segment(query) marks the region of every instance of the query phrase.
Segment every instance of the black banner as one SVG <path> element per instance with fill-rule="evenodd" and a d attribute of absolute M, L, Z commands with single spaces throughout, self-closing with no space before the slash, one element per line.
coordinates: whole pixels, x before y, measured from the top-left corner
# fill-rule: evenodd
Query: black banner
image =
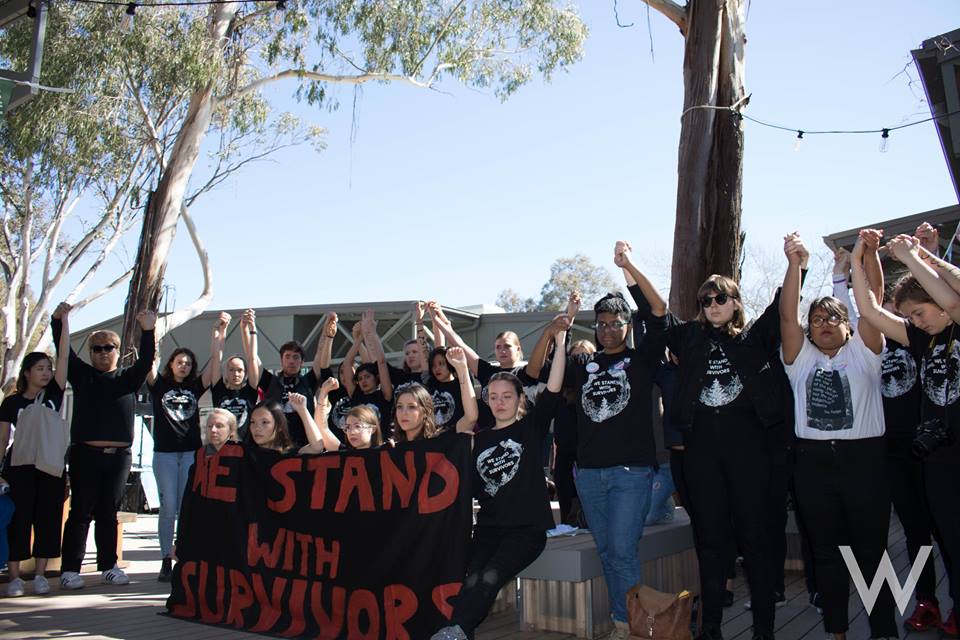
<path fill-rule="evenodd" d="M 465 568 L 472 515 L 469 481 L 470 439 L 453 434 L 379 450 L 303 456 L 280 456 L 255 448 L 228 443 L 214 456 L 198 450 L 181 508 L 172 591 L 166 608 L 174 616 L 289 637 L 413 640 L 425 638 L 447 623 L 452 610 L 450 598 L 458 592 Z"/>

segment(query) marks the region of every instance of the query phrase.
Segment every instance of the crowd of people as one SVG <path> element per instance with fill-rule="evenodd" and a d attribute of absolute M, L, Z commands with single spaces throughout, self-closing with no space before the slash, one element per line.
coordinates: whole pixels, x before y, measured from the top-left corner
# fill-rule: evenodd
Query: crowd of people
<path fill-rule="evenodd" d="M 417 338 L 405 343 L 402 366 L 389 364 L 370 310 L 352 328 L 351 347 L 335 371 L 330 364 L 339 318 L 328 313 L 311 364 L 295 340 L 279 346 L 280 370 L 263 370 L 258 353 L 256 313 L 247 309 L 238 320 L 244 354 L 222 358 L 232 316 L 222 312 L 213 325 L 209 362 L 201 372 L 194 352 L 177 347 L 160 367 L 153 332 L 155 313 L 142 312 L 139 356 L 130 367 L 118 369 L 120 338 L 111 331 L 97 331 L 88 338 L 89 365 L 69 349 L 68 305 L 61 304 L 51 318 L 58 362 L 39 352 L 25 358 L 15 392 L 0 404 L 0 446 L 6 449 L 12 426 L 19 426 L 2 470 L 17 508 L 9 527 L 9 596 L 25 593 L 18 563 L 37 557 L 34 593 L 50 591 L 42 572 L 48 558 L 62 557 L 61 588 L 84 587 L 79 571 L 90 521 L 96 521 L 97 566 L 108 585 L 130 581 L 116 563 L 116 516 L 130 464 L 135 394 L 145 382 L 153 401 L 154 472 L 160 496 L 161 581 L 171 580 L 176 522 L 195 451 L 213 455 L 231 439 L 259 452 L 311 454 L 392 446 L 447 434 L 473 438 L 473 493 L 479 504 L 466 573 L 448 626 L 437 631 L 434 640 L 472 638 L 502 586 L 539 556 L 554 525 L 543 467 L 551 461 L 563 521 L 589 527 L 602 563 L 616 639 L 628 637 L 627 590 L 643 581 L 636 547 L 646 525 L 673 517 L 673 491 L 691 517 L 699 566 L 702 619 L 699 640 L 720 640 L 723 610 L 733 602 L 729 584 L 740 556 L 748 579 L 754 639 L 774 638 L 776 608 L 786 602 L 783 571 L 788 500 L 795 503 L 804 546 L 805 576 L 811 604 L 822 611 L 825 632 L 840 640 L 847 632 L 849 575 L 840 547 L 849 545 L 864 576 L 874 576 L 886 550 L 891 504 L 903 524 L 911 561 L 936 538 L 954 599 L 960 574 L 960 447 L 953 426 L 960 418 L 960 349 L 953 329 L 960 320 L 960 270 L 938 257 L 936 231 L 925 223 L 915 233 L 886 240 L 880 230 L 863 229 L 852 253 L 838 252 L 833 295 L 813 299 L 801 317 L 801 294 L 809 253 L 797 233 L 784 237 L 785 277 L 771 304 L 748 323 L 736 281 L 711 275 L 697 293 L 698 316 L 678 319 L 633 260 L 631 244 L 618 240 L 613 253 L 637 310 L 616 292 L 594 303 L 594 340 L 567 340 L 582 300 L 573 292 L 566 310 L 549 322 L 526 359 L 516 333 L 507 330 L 495 338 L 496 364 L 485 361 L 457 333 L 436 300 L 416 304 Z M 917 607 L 905 621 L 908 628 L 958 634 L 955 610 L 944 616 L 937 601 L 935 567 L 928 562 L 917 585 Z M 893 594 L 885 585 L 869 617 L 872 638 L 898 637 Z M 890 288 L 882 281 L 881 250 L 903 264 L 908 273 Z M 73 387 L 74 405 L 69 437 L 56 423 L 67 380 Z M 67 457 L 72 503 L 60 543 Z M 199 398 L 209 389 L 212 402 L 201 439 Z"/>

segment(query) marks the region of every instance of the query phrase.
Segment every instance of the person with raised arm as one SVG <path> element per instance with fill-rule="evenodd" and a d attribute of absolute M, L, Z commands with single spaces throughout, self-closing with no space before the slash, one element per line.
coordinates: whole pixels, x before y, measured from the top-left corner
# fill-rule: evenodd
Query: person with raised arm
<path fill-rule="evenodd" d="M 237 418 L 237 438 L 241 440 L 245 437 L 249 422 L 250 413 L 259 400 L 259 394 L 256 385 L 248 374 L 248 368 L 251 375 L 255 374 L 259 383 L 259 363 L 253 363 L 256 346 L 255 311 L 248 309 L 241 315 L 240 328 L 244 356 L 234 355 L 230 357 L 221 365 L 223 345 L 227 332 L 227 326 L 220 327 L 219 323 L 215 324 L 211 347 L 211 358 L 216 358 L 214 362 L 211 392 L 213 407 L 228 410 Z"/>
<path fill-rule="evenodd" d="M 31 352 L 24 357 L 16 383 L 16 391 L 0 402 L 0 451 L 2 474 L 10 489 L 10 497 L 15 508 L 7 529 L 9 550 L 7 596 L 12 597 L 24 595 L 26 586 L 20 575 L 20 562 L 35 557 L 35 576 L 31 584 L 35 595 L 50 593 L 50 586 L 44 574 L 49 559 L 60 557 L 62 516 L 65 490 L 64 459 L 69 442 L 69 432 L 66 424 L 60 416 L 69 365 L 69 313 L 72 306 L 62 301 L 51 316 L 61 323 L 56 366 L 45 352 Z M 14 446 L 8 449 L 12 427 L 17 431 Z M 33 541 L 31 550 L 31 529 Z"/>
<path fill-rule="evenodd" d="M 158 533 L 162 562 L 157 581 L 170 582 L 172 575 L 172 552 L 176 521 L 194 457 L 194 452 L 201 447 L 199 401 L 219 369 L 220 356 L 227 327 L 231 319 L 230 315 L 224 312 L 215 320 L 211 346 L 211 357 L 202 373 L 198 375 L 196 354 L 186 347 L 178 347 L 170 355 L 162 371 L 158 373 L 156 361 L 147 375 L 146 382 L 151 395 L 153 410 L 152 434 L 154 442 L 152 466 L 160 498 Z"/>
<path fill-rule="evenodd" d="M 849 576 L 840 546 L 849 544 L 864 575 L 875 575 L 886 550 L 891 498 L 886 461 L 885 431 L 881 387 L 883 336 L 870 322 L 860 322 L 855 333 L 850 325 L 847 308 L 832 295 L 812 300 L 807 315 L 806 332 L 800 321 L 800 255 L 804 251 L 800 237 L 796 233 L 785 236 L 784 251 L 789 264 L 780 299 L 781 355 L 795 398 L 795 487 L 798 506 L 810 537 L 826 632 L 839 640 L 845 637 L 848 627 Z M 898 636 L 892 591 L 882 590 L 868 618 L 873 639 Z M 862 232 L 850 260 L 861 266 L 865 258 L 878 262 L 879 233 L 869 230 Z"/>
<path fill-rule="evenodd" d="M 528 413 L 523 405 L 523 389 L 520 380 L 510 372 L 497 372 L 489 382 L 488 400 L 495 419 L 494 427 L 473 435 L 474 484 L 480 508 L 477 515 L 464 582 L 454 601 L 450 625 L 435 633 L 432 640 L 463 640 L 474 637 L 474 631 L 486 617 L 501 588 L 537 558 L 545 547 L 547 530 L 554 526 L 543 475 L 540 448 L 559 404 L 565 370 L 564 341 L 571 320 L 563 314 L 550 326 L 559 327 L 550 333 L 561 355 L 552 366 L 546 388 L 535 406 Z M 462 349 L 454 347 L 447 350 L 447 356 L 461 380 L 469 380 L 467 360 Z M 476 401 L 472 397 L 473 384 L 463 383 L 464 391 L 469 389 L 470 397 L 465 399 L 465 408 L 476 420 Z M 457 432 L 469 432 L 472 428 L 468 415 L 457 426 Z"/>
<path fill-rule="evenodd" d="M 403 346 L 404 356 L 401 368 L 387 363 L 391 382 L 394 387 L 410 382 L 424 382 L 429 368 L 427 355 L 429 350 L 424 322 L 425 302 L 418 301 L 413 304 L 413 311 L 415 323 L 416 337 L 405 342 Z"/>
<path fill-rule="evenodd" d="M 950 585 L 950 594 L 956 603 L 960 570 L 960 476 L 956 471 L 960 458 L 960 439 L 956 436 L 960 421 L 960 332 L 956 331 L 955 315 L 960 315 L 960 296 L 945 280 L 953 276 L 945 274 L 943 278 L 927 264 L 918 238 L 901 235 L 886 243 L 888 253 L 907 266 L 911 274 L 901 278 L 894 289 L 893 300 L 902 318 L 883 308 L 873 292 L 863 266 L 855 260 L 852 269 L 854 294 L 860 311 L 861 323 L 868 322 L 890 339 L 908 346 L 918 364 L 921 386 L 920 420 L 911 444 L 913 454 L 923 459 L 924 484 L 931 515 L 937 532 Z M 940 626 L 946 635 L 955 635 L 959 632 L 955 605 Z"/>
<path fill-rule="evenodd" d="M 91 364 L 86 363 L 70 349 L 68 379 L 73 389 L 74 404 L 71 425 L 71 444 L 68 455 L 71 504 L 63 534 L 61 571 L 61 588 L 70 590 L 84 588 L 84 580 L 79 572 L 86 548 L 86 542 L 91 520 L 96 522 L 95 534 L 97 567 L 105 584 L 126 585 L 130 579 L 117 565 L 117 515 L 131 463 L 136 395 L 151 369 L 156 349 L 154 331 L 157 313 L 147 310 L 136 314 L 141 329 L 138 356 L 131 367 L 119 369 L 120 339 L 116 332 L 102 330 L 93 332 L 88 339 Z M 55 317 L 51 323 L 55 344 L 59 347 L 62 324 Z"/>
<path fill-rule="evenodd" d="M 254 353 L 250 363 L 250 376 L 251 384 L 256 384 L 263 393 L 264 401 L 277 403 L 285 414 L 288 431 L 294 445 L 298 448 L 307 444 L 306 434 L 299 416 L 289 403 L 289 393 L 296 392 L 307 397 L 309 413 L 313 412 L 313 399 L 325 367 L 329 366 L 329 344 L 326 338 L 327 334 L 326 327 L 330 316 L 323 320 L 325 329 L 321 334 L 311 367 L 303 374 L 304 350 L 302 345 L 294 340 L 286 342 L 280 346 L 281 369 L 275 373 L 268 370 L 260 370 L 259 361 Z M 257 336 L 255 326 L 250 331 L 251 335 Z"/>
<path fill-rule="evenodd" d="M 774 568 L 770 566 L 771 481 L 774 474 L 768 430 L 781 426 L 788 412 L 789 386 L 777 356 L 780 343 L 779 295 L 748 328 L 738 285 L 732 278 L 716 274 L 709 276 L 697 291 L 700 312 L 693 321 L 684 321 L 666 311 L 666 304 L 640 270 L 630 270 L 651 307 L 651 318 L 666 316 L 661 326 L 669 351 L 678 357 L 677 377 L 670 406 L 671 423 L 684 432 L 684 476 L 690 497 L 690 511 L 697 537 L 703 612 L 700 640 L 720 640 L 725 580 L 729 569 L 730 541 L 735 534 L 744 557 L 751 598 L 754 638 L 766 640 L 774 635 Z"/>
<path fill-rule="evenodd" d="M 345 441 L 334 433 L 328 425 L 328 414 L 330 409 L 329 394 L 338 389 L 339 383 L 336 378 L 327 378 L 318 389 L 315 405 L 315 412 L 312 421 L 306 421 L 309 444 L 301 449 L 300 453 L 321 453 L 325 451 L 360 450 L 379 447 L 384 443 L 380 420 L 376 412 L 369 406 L 352 407 L 346 414 L 344 427 Z"/>

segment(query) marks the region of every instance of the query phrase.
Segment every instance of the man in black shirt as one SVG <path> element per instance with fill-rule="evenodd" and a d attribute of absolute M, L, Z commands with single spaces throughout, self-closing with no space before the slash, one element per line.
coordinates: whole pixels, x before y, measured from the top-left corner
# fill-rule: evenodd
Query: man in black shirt
<path fill-rule="evenodd" d="M 90 365 L 83 361 L 71 349 L 68 379 L 73 388 L 74 402 L 71 429 L 71 445 L 68 456 L 71 491 L 71 505 L 63 536 L 61 587 L 65 589 L 81 589 L 85 584 L 79 573 L 84 554 L 90 521 L 94 519 L 98 566 L 105 584 L 126 585 L 130 580 L 117 565 L 117 514 L 131 463 L 130 445 L 133 441 L 135 394 L 143 384 L 154 358 L 156 312 L 143 310 L 136 316 L 142 330 L 137 359 L 131 367 L 119 370 L 120 337 L 112 331 L 96 331 L 89 338 Z M 55 318 L 51 323 L 55 344 L 59 344 L 61 323 Z"/>

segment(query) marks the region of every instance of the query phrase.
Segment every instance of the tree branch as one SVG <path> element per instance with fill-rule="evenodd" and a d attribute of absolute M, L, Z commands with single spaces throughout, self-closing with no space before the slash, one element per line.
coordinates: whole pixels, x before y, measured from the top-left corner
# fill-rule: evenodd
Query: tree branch
<path fill-rule="evenodd" d="M 672 0 L 641 0 L 646 4 L 666 17 L 677 26 L 682 34 L 686 35 L 687 27 L 687 10 L 686 6 L 678 4 Z"/>
<path fill-rule="evenodd" d="M 213 276 L 208 254 L 203 245 L 187 207 L 184 204 L 181 208 L 181 215 L 197 253 L 200 262 L 204 280 L 204 287 L 202 293 L 193 303 L 158 320 L 156 328 L 156 334 L 158 342 L 167 333 L 203 313 L 210 304 L 213 294 Z"/>
<path fill-rule="evenodd" d="M 134 271 L 134 267 L 132 267 L 107 286 L 91 294 L 85 298 L 77 302 L 72 304 L 72 310 L 75 311 L 82 308 L 87 305 L 113 290 L 121 284 L 128 280 Z"/>
<path fill-rule="evenodd" d="M 337 84 L 361 84 L 373 81 L 403 82 L 419 88 L 430 88 L 429 84 L 419 81 L 415 77 L 396 74 L 380 73 L 366 73 L 355 75 L 340 75 L 319 73 L 305 70 L 288 69 L 266 77 L 261 78 L 228 94 L 216 98 L 217 101 L 227 101 L 255 91 L 264 86 L 281 80 L 293 78 L 303 78 L 315 81 Z"/>

